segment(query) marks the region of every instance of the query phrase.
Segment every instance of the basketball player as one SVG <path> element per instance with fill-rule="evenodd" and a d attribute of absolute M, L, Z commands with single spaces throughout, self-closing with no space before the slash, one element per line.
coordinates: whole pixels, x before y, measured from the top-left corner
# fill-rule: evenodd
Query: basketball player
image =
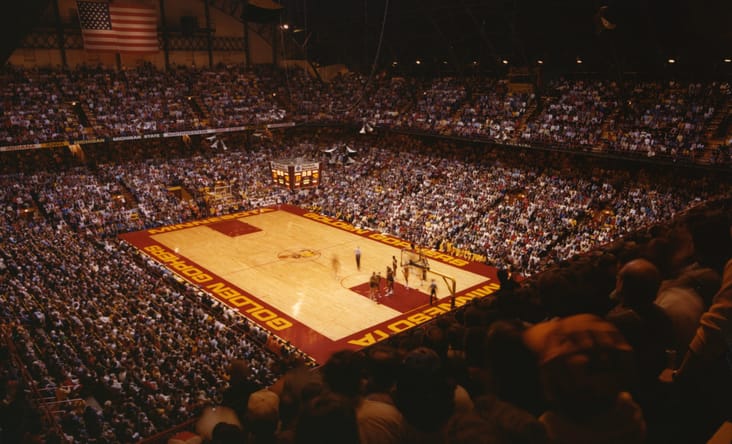
<path fill-rule="evenodd" d="M 423 287 L 425 282 L 427 279 L 427 271 L 424 267 L 421 255 L 418 264 L 419 262 L 420 278 L 420 287 Z"/>
<path fill-rule="evenodd" d="M 340 262 L 337 255 L 333 255 L 332 260 L 332 266 L 336 280 L 339 276 L 340 266 Z"/>
<path fill-rule="evenodd" d="M 360 271 L 361 259 L 361 251 L 359 246 L 357 246 L 354 252 L 355 256 L 356 263 L 357 267 L 357 270 Z"/>
<path fill-rule="evenodd" d="M 405 287 L 408 291 L 409 289 L 409 265 L 403 265 L 402 269 L 405 282 Z"/>
<path fill-rule="evenodd" d="M 383 296 L 382 289 L 382 283 L 383 279 L 381 274 L 379 271 L 377 274 L 377 290 L 378 298 L 380 301 Z"/>
<path fill-rule="evenodd" d="M 437 285 L 435 279 L 432 279 L 430 285 L 429 284 L 430 294 L 430 305 L 433 305 L 434 302 L 437 302 Z"/>
<path fill-rule="evenodd" d="M 395 256 L 392 256 L 392 271 L 395 275 L 396 274 L 397 268 L 398 265 L 397 260 Z"/>
<path fill-rule="evenodd" d="M 392 296 L 394 292 L 394 271 L 388 266 L 387 265 L 386 274 L 387 290 L 386 295 L 388 296 Z"/>
<path fill-rule="evenodd" d="M 377 293 L 379 285 L 379 278 L 376 274 L 376 272 L 373 272 L 369 280 L 369 296 L 371 300 L 377 302 L 378 304 Z"/>
<path fill-rule="evenodd" d="M 419 263 L 422 268 L 420 269 L 422 270 L 421 275 L 421 286 L 427 279 L 427 270 L 429 269 L 429 265 L 427 260 L 423 253 L 421 252 L 420 251 L 419 258 Z"/>

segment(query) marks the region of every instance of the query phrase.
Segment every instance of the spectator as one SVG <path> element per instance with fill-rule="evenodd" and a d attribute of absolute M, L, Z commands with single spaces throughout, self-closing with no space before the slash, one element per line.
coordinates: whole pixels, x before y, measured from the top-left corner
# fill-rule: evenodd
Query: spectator
<path fill-rule="evenodd" d="M 558 320 L 542 323 L 527 330 L 524 337 L 528 345 L 538 357 L 543 385 L 550 407 L 539 419 L 546 427 L 550 442 L 564 443 L 595 442 L 609 443 L 624 442 L 644 443 L 645 433 L 645 424 L 641 410 L 627 391 L 629 374 L 632 370 L 631 348 L 612 325 L 594 316 L 588 315 L 577 315 Z"/>
<path fill-rule="evenodd" d="M 607 319 L 617 327 L 633 348 L 637 359 L 637 364 L 644 384 L 655 381 L 666 364 L 665 351 L 673 346 L 673 329 L 671 321 L 662 309 L 654 303 L 661 283 L 659 270 L 649 261 L 642 259 L 636 259 L 623 266 L 619 272 L 615 295 L 619 298 L 620 304 L 608 314 Z"/>
<path fill-rule="evenodd" d="M 334 393 L 326 392 L 317 396 L 306 404 L 299 418 L 295 432 L 295 444 L 302 444 L 319 443 L 324 444 L 360 444 L 358 427 L 354 407 L 351 401 Z"/>

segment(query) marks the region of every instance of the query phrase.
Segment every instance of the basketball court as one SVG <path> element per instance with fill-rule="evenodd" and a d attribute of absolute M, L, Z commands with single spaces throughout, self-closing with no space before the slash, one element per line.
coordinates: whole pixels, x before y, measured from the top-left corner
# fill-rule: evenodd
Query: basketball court
<path fill-rule="evenodd" d="M 247 318 L 308 354 L 319 363 L 323 363 L 333 351 L 346 348 L 357 349 L 374 344 L 394 334 L 410 329 L 473 299 L 493 293 L 498 287 L 494 268 L 429 250 L 422 250 L 419 255 L 426 267 L 408 266 L 408 287 L 402 265 L 412 262 L 416 255 L 405 241 L 386 234 L 359 228 L 338 220 L 292 206 L 282 205 L 121 235 L 120 237 L 204 292 L 242 313 Z M 396 258 L 398 265 L 393 294 L 386 295 L 386 269 Z M 369 282 L 373 272 L 382 275 L 376 300 L 371 300 Z M 430 305 L 429 286 L 433 278 L 437 284 L 438 302 Z M 360 270 L 356 264 L 355 253 L 357 247 L 361 252 Z"/>

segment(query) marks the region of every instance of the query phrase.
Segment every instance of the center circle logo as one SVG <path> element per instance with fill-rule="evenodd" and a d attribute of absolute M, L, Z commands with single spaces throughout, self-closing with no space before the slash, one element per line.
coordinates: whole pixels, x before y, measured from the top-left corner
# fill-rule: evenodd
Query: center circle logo
<path fill-rule="evenodd" d="M 321 251 L 305 248 L 300 249 L 292 250 L 285 250 L 278 253 L 278 258 L 285 260 L 299 260 L 303 261 L 312 260 L 317 258 L 321 256 Z"/>

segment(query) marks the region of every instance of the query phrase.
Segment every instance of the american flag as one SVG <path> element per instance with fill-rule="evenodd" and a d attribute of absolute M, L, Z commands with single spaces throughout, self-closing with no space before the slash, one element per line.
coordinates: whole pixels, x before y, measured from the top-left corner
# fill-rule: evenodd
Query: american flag
<path fill-rule="evenodd" d="M 77 1 L 78 13 L 80 21 L 85 49 L 97 51 L 130 52 L 146 53 L 157 52 L 159 48 L 157 33 L 157 27 L 158 17 L 155 9 L 149 7 L 112 4 L 107 2 Z"/>

